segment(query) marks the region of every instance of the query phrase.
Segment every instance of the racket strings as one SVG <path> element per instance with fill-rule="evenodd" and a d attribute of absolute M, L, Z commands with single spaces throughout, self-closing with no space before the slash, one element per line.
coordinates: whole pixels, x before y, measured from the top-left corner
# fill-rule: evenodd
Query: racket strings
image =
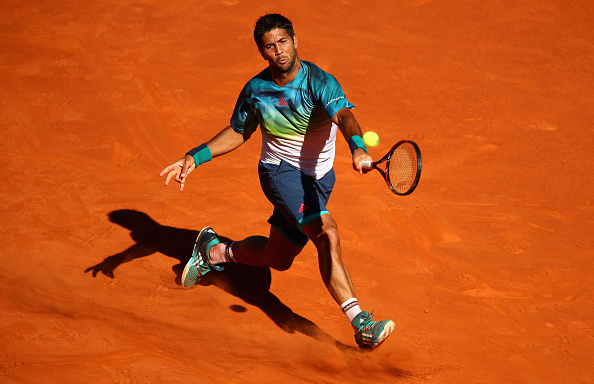
<path fill-rule="evenodd" d="M 398 146 L 390 158 L 389 167 L 389 178 L 392 186 L 398 193 L 406 193 L 413 185 L 416 179 L 418 159 L 416 150 L 411 144 L 405 143 L 405 144 Z"/>

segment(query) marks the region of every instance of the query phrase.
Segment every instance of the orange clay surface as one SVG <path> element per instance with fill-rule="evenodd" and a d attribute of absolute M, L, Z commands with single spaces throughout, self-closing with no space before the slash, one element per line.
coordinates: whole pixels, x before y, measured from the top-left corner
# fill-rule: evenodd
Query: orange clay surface
<path fill-rule="evenodd" d="M 594 155 L 594 54 L 593 3 L 589 1 L 542 0 L 431 1 L 419 0 L 265 2 L 261 1 L 176 1 L 154 0 L 27 1 L 5 0 L 0 3 L 0 383 L 594 383 Z M 424 168 L 420 184 L 410 197 L 391 195 L 377 172 L 361 176 L 352 170 L 347 143 L 340 139 L 335 166 L 338 178 L 329 207 L 339 225 L 344 260 L 351 273 L 361 306 L 379 319 L 392 318 L 397 326 L 391 337 L 374 353 L 359 353 L 349 323 L 325 289 L 318 272 L 316 251 L 310 242 L 288 272 L 239 267 L 211 274 L 198 286 L 185 290 L 180 284 L 180 274 L 191 253 L 197 231 L 209 224 L 224 238 L 241 239 L 250 235 L 267 235 L 270 206 L 260 189 L 256 170 L 260 144 L 259 132 L 239 150 L 204 165 L 191 175 L 182 194 L 175 183 L 166 188 L 158 172 L 227 125 L 237 96 L 246 81 L 265 67 L 252 39 L 253 21 L 266 12 L 280 12 L 293 20 L 299 40 L 299 55 L 338 77 L 363 129 L 377 131 L 382 142 L 370 152 L 378 160 L 398 139 L 414 139 L 423 151 Z"/>

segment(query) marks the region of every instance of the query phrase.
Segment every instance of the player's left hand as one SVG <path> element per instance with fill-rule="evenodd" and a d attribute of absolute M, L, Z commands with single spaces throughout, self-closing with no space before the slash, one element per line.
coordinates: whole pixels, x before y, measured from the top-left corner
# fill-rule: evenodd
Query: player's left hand
<path fill-rule="evenodd" d="M 160 177 L 167 175 L 165 183 L 166 187 L 173 177 L 180 185 L 180 192 L 183 191 L 185 183 L 187 177 L 196 167 L 194 158 L 190 155 L 186 155 L 185 157 L 168 166 L 160 173 Z"/>

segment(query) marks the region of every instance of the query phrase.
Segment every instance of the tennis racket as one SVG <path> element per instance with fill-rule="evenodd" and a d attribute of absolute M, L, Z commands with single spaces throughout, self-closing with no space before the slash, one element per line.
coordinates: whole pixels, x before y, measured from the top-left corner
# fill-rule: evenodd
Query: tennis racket
<path fill-rule="evenodd" d="M 418 184 L 420 178 L 422 166 L 422 161 L 420 149 L 415 142 L 407 140 L 402 140 L 394 145 L 388 153 L 380 160 L 376 162 L 370 161 L 363 161 L 361 164 L 363 168 L 370 169 L 375 169 L 379 171 L 392 192 L 398 195 L 408 195 L 412 193 Z M 383 170 L 379 167 L 386 163 Z"/>

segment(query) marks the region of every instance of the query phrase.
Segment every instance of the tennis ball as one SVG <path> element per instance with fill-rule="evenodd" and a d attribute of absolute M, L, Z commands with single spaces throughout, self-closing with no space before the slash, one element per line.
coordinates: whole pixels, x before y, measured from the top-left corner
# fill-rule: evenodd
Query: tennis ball
<path fill-rule="evenodd" d="M 378 134 L 372 131 L 368 131 L 363 134 L 363 140 L 364 144 L 368 147 L 374 147 L 378 145 L 379 143 L 379 138 Z"/>

